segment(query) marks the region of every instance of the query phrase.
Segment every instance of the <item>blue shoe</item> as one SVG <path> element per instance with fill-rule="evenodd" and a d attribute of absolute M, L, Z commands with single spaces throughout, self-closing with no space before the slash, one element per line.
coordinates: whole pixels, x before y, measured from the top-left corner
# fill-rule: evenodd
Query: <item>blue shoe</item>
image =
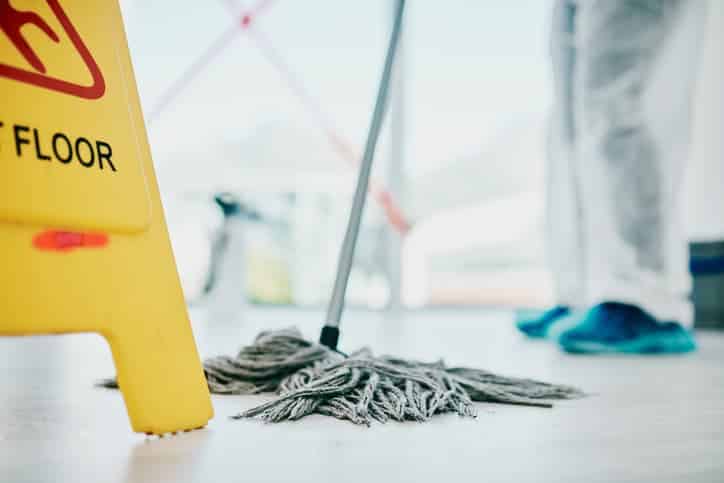
<path fill-rule="evenodd" d="M 558 337 L 558 342 L 564 351 L 572 353 L 618 353 L 641 354 L 685 353 L 696 349 L 696 344 L 691 333 L 675 322 L 660 322 L 647 312 L 636 306 L 612 302 L 607 302 L 595 306 L 586 313 L 577 325 L 561 333 Z"/>
<path fill-rule="evenodd" d="M 558 305 L 544 312 L 538 316 L 533 318 L 527 318 L 516 321 L 516 326 L 522 333 L 531 338 L 544 338 L 548 335 L 548 331 L 555 322 L 564 317 L 568 316 L 571 312 L 569 308 L 565 306 Z"/>

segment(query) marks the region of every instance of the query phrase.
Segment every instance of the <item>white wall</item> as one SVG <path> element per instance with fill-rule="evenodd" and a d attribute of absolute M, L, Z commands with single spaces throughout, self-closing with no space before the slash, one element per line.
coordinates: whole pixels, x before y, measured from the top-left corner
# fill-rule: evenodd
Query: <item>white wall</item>
<path fill-rule="evenodd" d="M 688 234 L 693 241 L 724 240 L 724 2 L 720 0 L 709 0 L 709 12 L 700 66 L 700 72 L 694 108 L 694 121 L 691 157 L 685 182 L 687 207 L 686 208 Z"/>

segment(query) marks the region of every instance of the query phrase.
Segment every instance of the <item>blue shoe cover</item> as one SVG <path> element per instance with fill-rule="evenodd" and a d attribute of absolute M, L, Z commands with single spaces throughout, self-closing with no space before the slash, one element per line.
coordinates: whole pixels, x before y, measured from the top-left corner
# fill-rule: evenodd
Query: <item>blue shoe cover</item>
<path fill-rule="evenodd" d="M 696 350 L 696 344 L 691 333 L 675 322 L 660 322 L 647 312 L 633 305 L 611 302 L 606 302 L 591 308 L 575 326 L 562 332 L 558 337 L 558 343 L 564 351 L 572 353 L 614 353 L 647 354 L 683 353 Z"/>
<path fill-rule="evenodd" d="M 527 318 L 516 321 L 516 326 L 522 333 L 531 338 L 544 338 L 546 337 L 551 326 L 558 320 L 569 315 L 571 310 L 567 307 L 558 305 L 544 312 L 538 316 L 533 318 Z"/>

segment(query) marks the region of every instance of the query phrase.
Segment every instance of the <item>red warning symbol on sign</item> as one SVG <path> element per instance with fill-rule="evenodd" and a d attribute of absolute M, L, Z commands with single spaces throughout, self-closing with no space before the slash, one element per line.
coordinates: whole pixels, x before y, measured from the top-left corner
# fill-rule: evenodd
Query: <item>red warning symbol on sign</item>
<path fill-rule="evenodd" d="M 92 82 L 91 86 L 85 86 L 54 77 L 46 72 L 46 67 L 26 39 L 22 31 L 23 27 L 31 26 L 41 30 L 49 39 L 57 43 L 61 41 L 58 32 L 54 31 L 44 19 L 34 11 L 18 11 L 10 5 L 10 0 L 0 0 L 0 29 L 34 70 L 28 70 L 0 62 L 0 77 L 5 77 L 25 83 L 79 97 L 87 99 L 99 99 L 105 92 L 105 81 L 98 65 L 69 18 L 57 0 L 45 0 L 91 74 Z"/>

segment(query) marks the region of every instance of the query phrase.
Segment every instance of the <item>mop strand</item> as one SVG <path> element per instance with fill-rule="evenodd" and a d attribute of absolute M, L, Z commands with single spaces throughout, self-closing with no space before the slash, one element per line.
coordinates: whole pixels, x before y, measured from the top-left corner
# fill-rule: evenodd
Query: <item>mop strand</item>
<path fill-rule="evenodd" d="M 257 417 L 267 422 L 297 420 L 311 414 L 320 414 L 364 425 L 391 420 L 424 422 L 436 414 L 453 413 L 468 417 L 476 417 L 474 402 L 488 402 L 552 408 L 550 401 L 581 397 L 584 393 L 572 387 L 541 382 L 533 380 L 507 377 L 476 369 L 460 367 L 447 367 L 443 361 L 428 363 L 385 356 L 375 357 L 367 347 L 347 356 L 306 340 L 296 328 L 282 330 L 261 332 L 252 345 L 242 348 L 236 357 L 221 356 L 205 360 L 204 368 L 210 392 L 220 394 L 251 394 L 276 392 L 277 398 L 236 415 L 234 419 Z"/>

